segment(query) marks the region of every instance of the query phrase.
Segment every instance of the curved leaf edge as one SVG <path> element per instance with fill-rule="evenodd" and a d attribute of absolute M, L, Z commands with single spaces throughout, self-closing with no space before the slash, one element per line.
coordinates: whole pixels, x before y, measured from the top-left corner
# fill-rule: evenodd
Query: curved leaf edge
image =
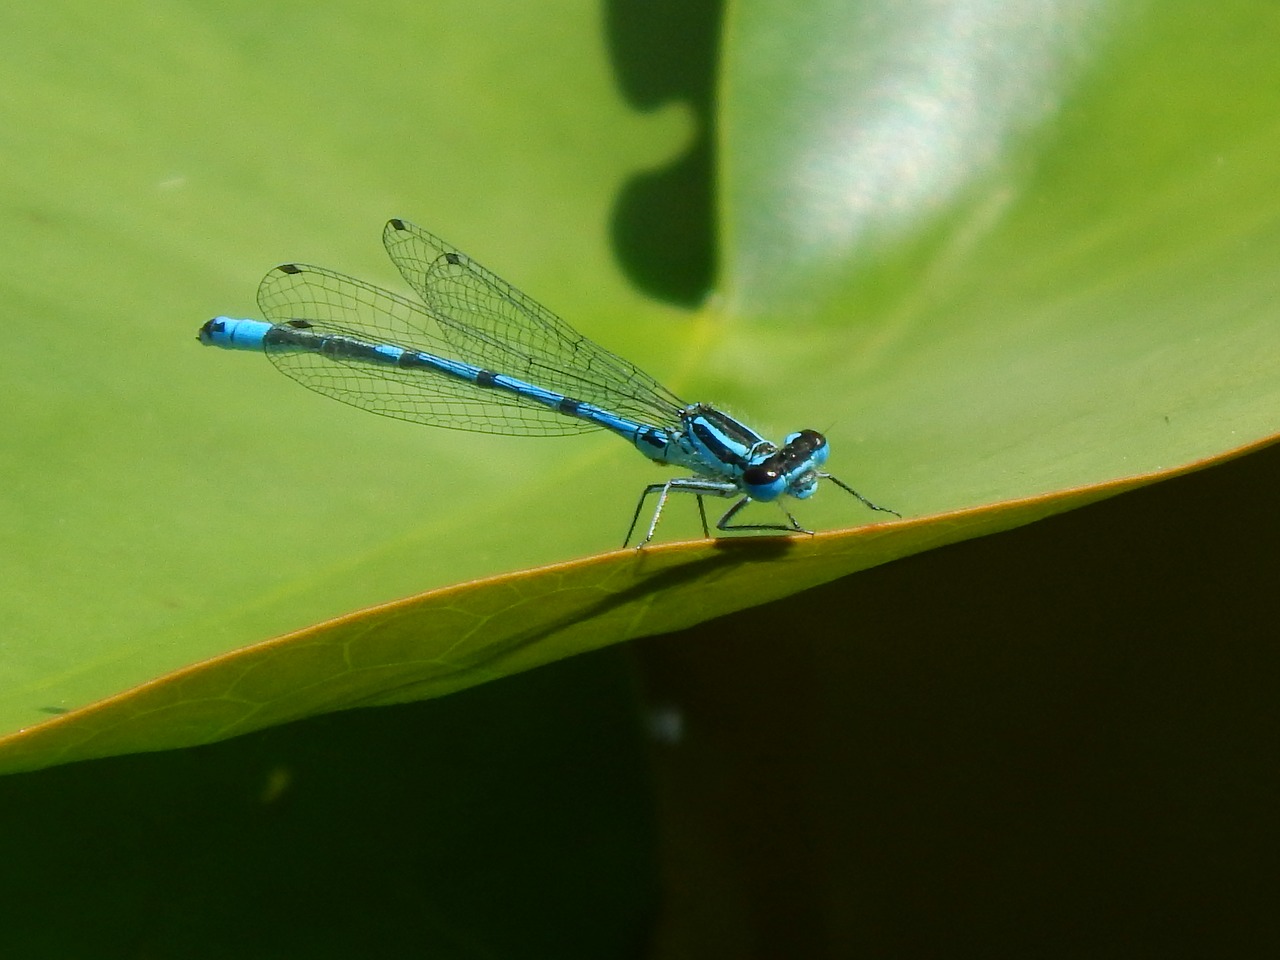
<path fill-rule="evenodd" d="M 1280 442 L 1278 433 L 1233 449 L 1178 466 L 1069 489 L 937 514 L 803 536 L 686 541 L 607 553 L 455 584 L 360 610 L 200 661 L 0 738 L 0 773 L 30 771 L 67 762 L 200 745 L 335 710 L 392 704 L 435 697 L 621 641 L 677 630 L 923 551 L 1014 528 L 1135 489 L 1221 464 Z M 760 564 L 783 556 L 795 562 L 769 565 L 769 575 L 760 577 Z M 420 635 L 427 650 L 415 650 Z"/>

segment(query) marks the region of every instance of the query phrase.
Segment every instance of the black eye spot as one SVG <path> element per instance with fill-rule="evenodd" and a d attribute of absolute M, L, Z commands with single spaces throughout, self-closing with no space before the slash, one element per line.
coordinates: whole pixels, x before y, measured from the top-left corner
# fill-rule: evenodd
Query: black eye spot
<path fill-rule="evenodd" d="M 807 429 L 800 431 L 793 435 L 791 442 L 787 445 L 787 449 L 803 456 L 826 445 L 825 437 L 816 431 Z"/>
<path fill-rule="evenodd" d="M 766 486 L 776 481 L 780 475 L 778 469 L 762 466 L 755 466 L 743 471 L 743 481 L 752 486 Z"/>

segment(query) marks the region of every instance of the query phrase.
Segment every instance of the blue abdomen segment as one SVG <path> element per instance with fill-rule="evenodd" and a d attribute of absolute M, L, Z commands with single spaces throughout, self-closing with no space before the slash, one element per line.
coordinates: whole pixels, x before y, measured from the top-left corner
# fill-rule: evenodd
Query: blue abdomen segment
<path fill-rule="evenodd" d="M 200 329 L 198 338 L 202 344 L 222 347 L 228 349 L 259 350 L 263 348 L 264 339 L 274 325 L 263 321 L 225 317 L 220 316 L 207 321 Z"/>
<path fill-rule="evenodd" d="M 406 371 L 418 370 L 470 383 L 478 387 L 516 396 L 525 401 L 552 409 L 565 416 L 586 421 L 617 433 L 638 444 L 640 435 L 660 434 L 665 438 L 666 432 L 643 425 L 598 407 L 491 370 L 424 352 L 344 334 L 316 330 L 305 320 L 276 324 L 248 319 L 217 317 L 206 322 L 198 332 L 201 344 L 237 350 L 260 350 L 269 354 L 297 352 L 321 355 L 334 361 L 392 367 Z"/>

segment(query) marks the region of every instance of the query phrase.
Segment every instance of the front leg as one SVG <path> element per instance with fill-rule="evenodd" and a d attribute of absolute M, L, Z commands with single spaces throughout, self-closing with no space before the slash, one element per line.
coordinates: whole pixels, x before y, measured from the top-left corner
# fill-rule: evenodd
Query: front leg
<path fill-rule="evenodd" d="M 751 501 L 751 497 L 744 497 L 731 506 L 716 524 L 717 528 L 722 531 L 772 531 L 795 532 L 813 535 L 813 531 L 803 528 L 792 514 L 779 504 L 780 508 L 789 521 L 789 526 L 781 524 L 733 524 L 729 522 Z"/>

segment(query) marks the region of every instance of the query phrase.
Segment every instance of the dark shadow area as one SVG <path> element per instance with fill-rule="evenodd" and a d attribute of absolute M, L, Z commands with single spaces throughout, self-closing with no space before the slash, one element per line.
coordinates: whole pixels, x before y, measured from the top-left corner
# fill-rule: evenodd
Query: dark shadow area
<path fill-rule="evenodd" d="M 681 2 L 677 0 L 616 0 L 606 5 L 606 33 L 618 83 L 629 105 L 645 112 L 675 100 L 686 103 L 695 117 L 696 135 L 689 149 L 669 166 L 636 175 L 620 193 L 613 213 L 612 236 L 621 263 L 632 283 L 657 298 L 685 305 L 697 305 L 710 289 L 716 270 L 713 155 L 721 3 L 708 0 Z"/>
<path fill-rule="evenodd" d="M 0 955 L 27 960 L 180 958 L 485 958 L 642 957 L 657 898 L 649 792 L 628 664 L 615 648 L 432 701 L 325 716 L 198 748 L 93 761 L 0 779 Z"/>
<path fill-rule="evenodd" d="M 1213 469 L 1160 484 L 1014 531 L 922 554 L 680 634 L 651 638 L 637 644 L 652 699 L 679 713 L 684 736 L 677 745 L 655 747 L 668 896 L 659 957 L 1253 958 L 1280 955 L 1280 815 L 1280 623 L 1275 554 L 1280 537 L 1279 446 Z"/>

